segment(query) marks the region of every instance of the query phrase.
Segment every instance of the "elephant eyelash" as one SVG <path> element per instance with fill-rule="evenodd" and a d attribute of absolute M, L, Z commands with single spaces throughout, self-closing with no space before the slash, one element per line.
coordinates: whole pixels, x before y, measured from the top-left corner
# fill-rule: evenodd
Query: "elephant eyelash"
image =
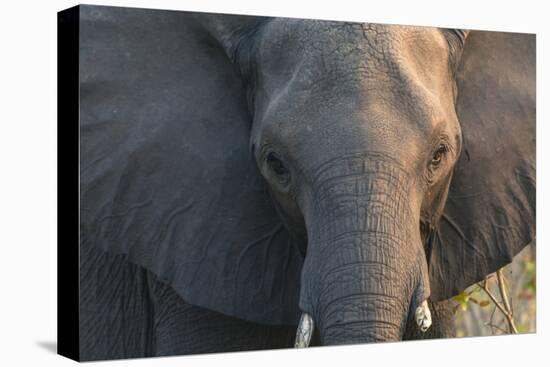
<path fill-rule="evenodd" d="M 436 149 L 432 151 L 431 159 L 428 161 L 426 173 L 426 180 L 428 185 L 432 185 L 437 179 L 437 175 L 436 174 L 439 169 L 443 164 L 449 152 L 453 152 L 451 146 L 445 142 L 440 142 Z"/>
<path fill-rule="evenodd" d="M 432 158 L 429 164 L 436 167 L 439 166 L 442 161 L 444 157 L 449 151 L 449 150 L 448 146 L 444 144 L 440 144 L 437 150 L 433 153 Z"/>
<path fill-rule="evenodd" d="M 269 153 L 266 158 L 266 161 L 272 171 L 278 175 L 283 175 L 288 174 L 288 171 L 281 160 L 273 153 Z"/>
<path fill-rule="evenodd" d="M 268 175 L 274 180 L 281 191 L 286 192 L 289 190 L 290 182 L 290 172 L 288 168 L 284 164 L 282 160 L 274 153 L 270 151 L 265 157 L 265 163 L 268 169 Z"/>

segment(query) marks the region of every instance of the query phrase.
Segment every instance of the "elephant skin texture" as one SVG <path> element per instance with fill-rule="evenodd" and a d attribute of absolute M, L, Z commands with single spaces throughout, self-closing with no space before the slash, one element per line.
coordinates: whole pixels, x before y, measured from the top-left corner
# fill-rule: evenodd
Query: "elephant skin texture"
<path fill-rule="evenodd" d="M 105 7 L 79 6 L 80 25 L 80 353 L 84 360 L 187 354 L 293 347 L 300 316 L 305 313 L 314 330 L 310 345 L 332 345 L 447 337 L 455 336 L 450 298 L 506 264 L 535 237 L 535 35 L 372 24 Z"/>

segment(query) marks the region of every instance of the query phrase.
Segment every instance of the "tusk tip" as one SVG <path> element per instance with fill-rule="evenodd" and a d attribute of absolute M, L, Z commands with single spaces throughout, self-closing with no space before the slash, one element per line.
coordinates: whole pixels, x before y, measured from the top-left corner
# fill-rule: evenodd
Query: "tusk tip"
<path fill-rule="evenodd" d="M 307 313 L 303 313 L 300 320 L 297 331 L 295 342 L 295 348 L 305 348 L 309 347 L 314 328 L 313 319 Z"/>
<path fill-rule="evenodd" d="M 432 324 L 431 313 L 426 300 L 422 302 L 422 304 L 416 309 L 415 314 L 416 323 L 422 332 L 426 332 L 430 327 Z"/>

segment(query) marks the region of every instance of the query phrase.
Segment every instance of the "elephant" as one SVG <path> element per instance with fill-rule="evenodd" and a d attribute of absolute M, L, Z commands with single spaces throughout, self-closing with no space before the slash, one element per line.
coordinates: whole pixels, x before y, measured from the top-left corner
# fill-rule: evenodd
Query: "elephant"
<path fill-rule="evenodd" d="M 451 297 L 512 261 L 514 255 L 535 238 L 535 130 L 535 35 L 526 34 L 274 17 L 200 13 L 93 6 L 79 6 L 80 164 L 80 359 L 87 360 L 378 342 L 454 336 Z"/>

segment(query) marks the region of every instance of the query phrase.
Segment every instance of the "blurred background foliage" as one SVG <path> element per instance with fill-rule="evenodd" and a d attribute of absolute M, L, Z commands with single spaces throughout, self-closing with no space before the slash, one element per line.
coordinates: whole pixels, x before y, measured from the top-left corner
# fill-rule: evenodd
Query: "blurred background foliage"
<path fill-rule="evenodd" d="M 483 288 L 484 282 L 472 285 L 454 298 L 455 308 L 455 322 L 457 337 L 498 335 L 512 333 L 514 328 L 519 333 L 531 333 L 536 331 L 536 245 L 534 241 L 515 257 L 513 262 L 500 270 L 505 284 L 504 290 L 508 299 L 508 305 L 503 302 L 501 289 L 499 283 L 497 273 L 491 274 L 486 280 L 486 285 L 488 292 Z M 504 312 L 509 309 L 513 320 L 513 327 L 511 327 L 510 321 Z M 500 304 L 500 308 L 496 305 L 495 300 Z M 493 295 L 494 299 L 490 297 L 489 293 Z"/>

